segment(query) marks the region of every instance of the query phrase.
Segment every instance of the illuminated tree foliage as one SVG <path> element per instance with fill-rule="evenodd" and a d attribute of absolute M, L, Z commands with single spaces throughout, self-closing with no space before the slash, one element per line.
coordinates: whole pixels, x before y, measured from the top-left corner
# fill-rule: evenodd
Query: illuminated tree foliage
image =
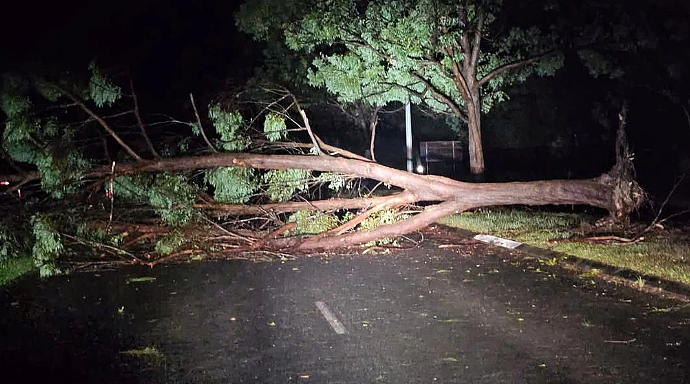
<path fill-rule="evenodd" d="M 481 139 L 481 114 L 489 111 L 493 105 L 506 99 L 506 86 L 526 80 L 530 75 L 551 76 L 562 64 L 563 58 L 556 50 L 557 37 L 536 27 L 523 28 L 511 27 L 497 17 L 504 3 L 500 0 L 481 0 L 447 1 L 440 0 L 376 1 L 327 0 L 319 1 L 291 0 L 259 0 L 245 3 L 236 17 L 238 26 L 258 39 L 282 38 L 295 55 L 316 55 L 307 77 L 311 85 L 324 88 L 336 95 L 341 103 L 356 103 L 364 99 L 373 106 L 382 106 L 394 101 L 422 104 L 464 122 L 468 127 L 470 166 L 472 173 L 484 173 L 484 163 Z M 542 11 L 547 14 L 556 9 L 553 5 Z"/>

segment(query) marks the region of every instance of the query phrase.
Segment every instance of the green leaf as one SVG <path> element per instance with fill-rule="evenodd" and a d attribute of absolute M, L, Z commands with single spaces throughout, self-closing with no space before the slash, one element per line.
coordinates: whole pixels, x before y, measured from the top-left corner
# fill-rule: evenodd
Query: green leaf
<path fill-rule="evenodd" d="M 102 73 L 95 63 L 96 62 L 91 62 L 89 68 L 91 75 L 89 83 L 89 96 L 99 108 L 106 105 L 110 106 L 121 97 L 121 88 L 115 85 L 106 77 Z"/>
<path fill-rule="evenodd" d="M 287 131 L 286 124 L 283 118 L 279 114 L 271 112 L 265 116 L 264 126 L 263 128 L 265 136 L 268 140 L 273 142 L 281 140 L 287 138 Z"/>
<path fill-rule="evenodd" d="M 186 240 L 180 231 L 173 231 L 158 240 L 155 245 L 155 249 L 158 254 L 162 256 L 166 256 L 171 254 L 179 249 L 184 244 Z"/>
<path fill-rule="evenodd" d="M 299 211 L 290 215 L 287 221 L 296 223 L 296 227 L 288 232 L 290 235 L 309 234 L 318 234 L 337 227 L 339 223 L 337 216 L 320 211 Z"/>
<path fill-rule="evenodd" d="M 39 269 L 40 277 L 47 277 L 62 273 L 55 264 L 55 260 L 64 253 L 64 246 L 52 220 L 47 215 L 41 214 L 37 214 L 32 217 L 31 222 L 33 228 L 33 232 L 35 240 L 32 253 L 34 263 Z"/>
<path fill-rule="evenodd" d="M 255 178 L 255 171 L 249 168 L 229 167 L 220 167 L 215 169 L 207 171 L 205 180 L 214 187 L 214 198 L 217 202 L 230 203 L 246 203 L 258 188 Z"/>
<path fill-rule="evenodd" d="M 293 169 L 289 170 L 271 170 L 262 175 L 262 181 L 267 184 L 266 194 L 272 201 L 277 202 L 289 201 L 296 193 L 303 192 L 308 189 L 308 182 L 311 178 L 311 171 L 307 170 L 298 170 Z"/>
<path fill-rule="evenodd" d="M 238 111 L 231 112 L 223 110 L 220 106 L 216 104 L 209 105 L 209 117 L 212 121 L 216 131 L 220 136 L 220 145 L 225 151 L 232 152 L 237 152 L 246 148 L 249 144 L 248 138 L 244 136 L 242 132 L 243 120 L 242 116 Z"/>

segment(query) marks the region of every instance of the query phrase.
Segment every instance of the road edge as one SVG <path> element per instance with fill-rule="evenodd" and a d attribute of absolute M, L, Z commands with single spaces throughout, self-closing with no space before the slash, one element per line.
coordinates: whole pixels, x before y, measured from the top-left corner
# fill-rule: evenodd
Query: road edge
<path fill-rule="evenodd" d="M 486 235 L 460 228 L 447 226 L 443 224 L 435 224 L 454 231 L 463 237 L 489 245 L 522 252 L 532 257 L 546 261 L 556 258 L 562 262 L 567 263 L 569 267 L 581 272 L 597 269 L 605 276 L 596 276 L 605 280 L 624 284 L 650 293 L 663 294 L 668 297 L 690 303 L 690 287 L 678 282 L 665 279 L 657 276 L 645 274 L 626 268 L 618 267 L 595 261 L 514 241 L 490 235 Z M 640 287 L 638 278 L 644 279 L 644 285 Z M 504 247 L 501 243 L 510 245 Z"/>

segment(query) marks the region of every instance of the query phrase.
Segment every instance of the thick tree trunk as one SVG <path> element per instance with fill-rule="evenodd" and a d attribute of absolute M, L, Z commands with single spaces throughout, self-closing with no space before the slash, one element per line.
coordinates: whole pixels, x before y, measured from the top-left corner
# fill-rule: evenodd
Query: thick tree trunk
<path fill-rule="evenodd" d="M 483 174 L 485 170 L 483 152 L 481 133 L 481 102 L 478 93 L 475 99 L 467 104 L 468 110 L 468 130 L 470 172 L 477 175 Z"/>
<path fill-rule="evenodd" d="M 601 178 L 582 180 L 560 180 L 501 183 L 466 183 L 443 177 L 414 174 L 366 161 L 325 156 L 271 155 L 240 153 L 220 153 L 186 158 L 164 159 L 146 162 L 116 165 L 115 174 L 132 174 L 139 173 L 188 171 L 199 169 L 232 166 L 262 169 L 303 169 L 326 172 L 336 172 L 374 179 L 399 187 L 413 194 L 417 201 L 440 201 L 455 200 L 474 206 L 509 205 L 514 204 L 539 205 L 552 204 L 586 204 L 611 210 L 615 209 L 612 200 L 612 186 Z M 88 177 L 101 177 L 110 175 L 111 171 L 110 167 L 103 167 L 90 172 Z"/>
<path fill-rule="evenodd" d="M 520 204 L 529 205 L 568 204 L 584 204 L 603 208 L 612 212 L 617 211 L 624 215 L 635 207 L 619 206 L 614 201 L 612 176 L 604 175 L 598 178 L 581 180 L 559 180 L 500 183 L 467 183 L 439 176 L 414 174 L 366 161 L 325 156 L 279 155 L 269 155 L 242 153 L 220 153 L 185 158 L 169 158 L 125 164 L 117 164 L 113 174 L 110 166 L 94 169 L 85 176 L 89 178 L 141 173 L 189 171 L 219 167 L 244 167 L 260 169 L 303 169 L 326 172 L 335 172 L 378 180 L 401 188 L 415 196 L 415 202 L 424 201 L 456 201 L 471 207 Z M 33 173 L 25 176 L 34 180 L 37 175 Z"/>

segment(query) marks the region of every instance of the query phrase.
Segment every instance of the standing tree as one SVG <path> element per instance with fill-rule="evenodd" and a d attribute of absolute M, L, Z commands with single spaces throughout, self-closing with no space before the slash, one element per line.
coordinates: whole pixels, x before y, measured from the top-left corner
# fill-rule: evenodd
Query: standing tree
<path fill-rule="evenodd" d="M 298 55 L 317 54 L 308 76 L 310 84 L 325 88 L 343 103 L 356 103 L 365 95 L 369 105 L 380 106 L 394 101 L 424 104 L 438 112 L 447 114 L 466 123 L 468 127 L 470 169 L 473 174 L 483 174 L 485 169 L 481 137 L 481 113 L 489 111 L 494 104 L 506 99 L 505 88 L 513 83 L 526 80 L 530 75 L 552 75 L 562 64 L 562 56 L 556 52 L 556 37 L 533 26 L 528 28 L 506 27 L 509 21 L 496 17 L 503 4 L 501 0 L 469 0 L 459 1 L 425 0 L 389 1 L 347 1 L 262 0 L 244 3 L 237 15 L 238 27 L 258 39 L 284 38 L 287 45 Z"/>

